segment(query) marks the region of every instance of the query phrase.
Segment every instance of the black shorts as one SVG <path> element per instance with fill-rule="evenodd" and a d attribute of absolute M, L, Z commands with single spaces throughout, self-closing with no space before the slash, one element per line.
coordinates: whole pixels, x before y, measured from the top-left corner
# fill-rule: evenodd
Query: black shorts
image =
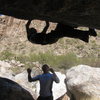
<path fill-rule="evenodd" d="M 37 100 L 53 100 L 53 96 L 52 96 L 45 97 L 39 96 Z"/>

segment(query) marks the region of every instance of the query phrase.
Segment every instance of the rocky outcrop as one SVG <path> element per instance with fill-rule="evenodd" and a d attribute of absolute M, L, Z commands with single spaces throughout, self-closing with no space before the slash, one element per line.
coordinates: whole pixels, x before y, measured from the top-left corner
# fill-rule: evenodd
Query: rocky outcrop
<path fill-rule="evenodd" d="M 55 100 L 59 98 L 65 94 L 66 94 L 66 90 L 67 92 L 66 87 L 64 82 L 65 78 L 65 75 L 59 72 L 56 72 L 56 73 L 60 80 L 60 83 L 58 84 L 54 82 L 53 86 L 53 90 L 52 88 L 54 95 L 53 93 L 54 97 Z"/>
<path fill-rule="evenodd" d="M 6 78 L 4 78 L 0 77 L 0 100 L 34 100 L 30 93 L 26 90 L 23 88 L 18 84 L 13 81 Z"/>
<path fill-rule="evenodd" d="M 4 0 L 0 0 L 0 13 L 7 15 L 16 17 L 22 19 L 30 19 L 28 18 L 37 19 L 46 20 L 54 22 L 58 22 L 62 23 L 67 24 L 78 26 L 85 26 L 89 27 L 96 28 L 100 29 L 100 8 L 99 3 L 100 5 L 100 0 L 21 0 L 10 0 L 12 1 Z"/>
<path fill-rule="evenodd" d="M 94 68 L 89 66 L 83 65 L 78 65 L 80 66 L 76 66 L 68 70 L 67 69 L 66 78 L 66 82 L 67 88 L 75 99 L 73 100 L 100 100 L 100 68 Z"/>

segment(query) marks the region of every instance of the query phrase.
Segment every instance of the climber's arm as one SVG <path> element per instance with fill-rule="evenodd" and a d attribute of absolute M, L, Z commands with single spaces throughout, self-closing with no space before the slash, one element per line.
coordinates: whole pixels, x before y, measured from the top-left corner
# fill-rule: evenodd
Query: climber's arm
<path fill-rule="evenodd" d="M 46 25 L 41 33 L 47 34 L 46 33 L 47 31 L 49 26 L 49 22 L 47 21 L 46 20 Z"/>
<path fill-rule="evenodd" d="M 26 30 L 28 34 L 29 32 L 29 27 L 31 23 L 32 20 L 28 20 L 28 22 L 26 24 Z"/>

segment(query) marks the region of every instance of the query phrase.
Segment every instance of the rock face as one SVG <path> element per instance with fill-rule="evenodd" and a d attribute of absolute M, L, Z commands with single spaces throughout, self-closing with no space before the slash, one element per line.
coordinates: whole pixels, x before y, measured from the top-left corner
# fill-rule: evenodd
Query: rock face
<path fill-rule="evenodd" d="M 65 79 L 65 75 L 60 73 L 61 72 L 56 72 L 56 73 L 60 80 L 60 83 L 58 84 L 54 82 L 53 86 L 53 90 L 52 88 L 54 95 L 53 93 L 54 97 L 55 100 L 59 98 L 65 94 L 66 94 L 67 91 L 66 88 L 64 81 Z"/>
<path fill-rule="evenodd" d="M 37 89 L 36 86 L 37 82 L 31 82 L 33 83 L 28 82 L 28 76 L 26 71 L 23 72 L 18 74 L 14 77 L 14 79 L 15 81 L 23 86 L 31 93 L 35 100 L 37 98 L 37 94 L 36 93 Z M 34 73 L 33 71 L 32 73 Z M 33 74 L 32 76 L 34 76 Z"/>
<path fill-rule="evenodd" d="M 72 94 L 74 95 L 75 99 L 76 100 L 100 100 L 100 68 L 95 68 L 84 65 L 81 65 L 74 67 L 68 70 L 67 69 L 66 78 L 66 84 L 68 89 L 71 93 Z"/>
<path fill-rule="evenodd" d="M 9 80 L 10 79 L 2 78 L 0 76 L 0 100 L 34 100 L 30 93 L 19 85 L 13 81 Z"/>
<path fill-rule="evenodd" d="M 96 28 L 100 29 L 100 8 L 99 3 L 100 5 L 100 0 L 21 0 L 9 0 L 11 1 L 5 0 L 0 0 L 0 13 L 7 15 L 16 17 L 22 19 L 30 19 L 28 18 L 37 19 L 46 20 L 54 22 L 61 22 L 61 23 L 73 25 L 78 26 L 85 26 L 89 27 Z"/>

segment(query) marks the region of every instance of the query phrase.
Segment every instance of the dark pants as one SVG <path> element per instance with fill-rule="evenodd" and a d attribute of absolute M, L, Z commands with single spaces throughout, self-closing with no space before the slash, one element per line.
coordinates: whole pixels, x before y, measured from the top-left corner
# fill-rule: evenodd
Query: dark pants
<path fill-rule="evenodd" d="M 37 100 L 53 100 L 53 96 L 52 96 L 45 97 L 39 96 Z"/>

